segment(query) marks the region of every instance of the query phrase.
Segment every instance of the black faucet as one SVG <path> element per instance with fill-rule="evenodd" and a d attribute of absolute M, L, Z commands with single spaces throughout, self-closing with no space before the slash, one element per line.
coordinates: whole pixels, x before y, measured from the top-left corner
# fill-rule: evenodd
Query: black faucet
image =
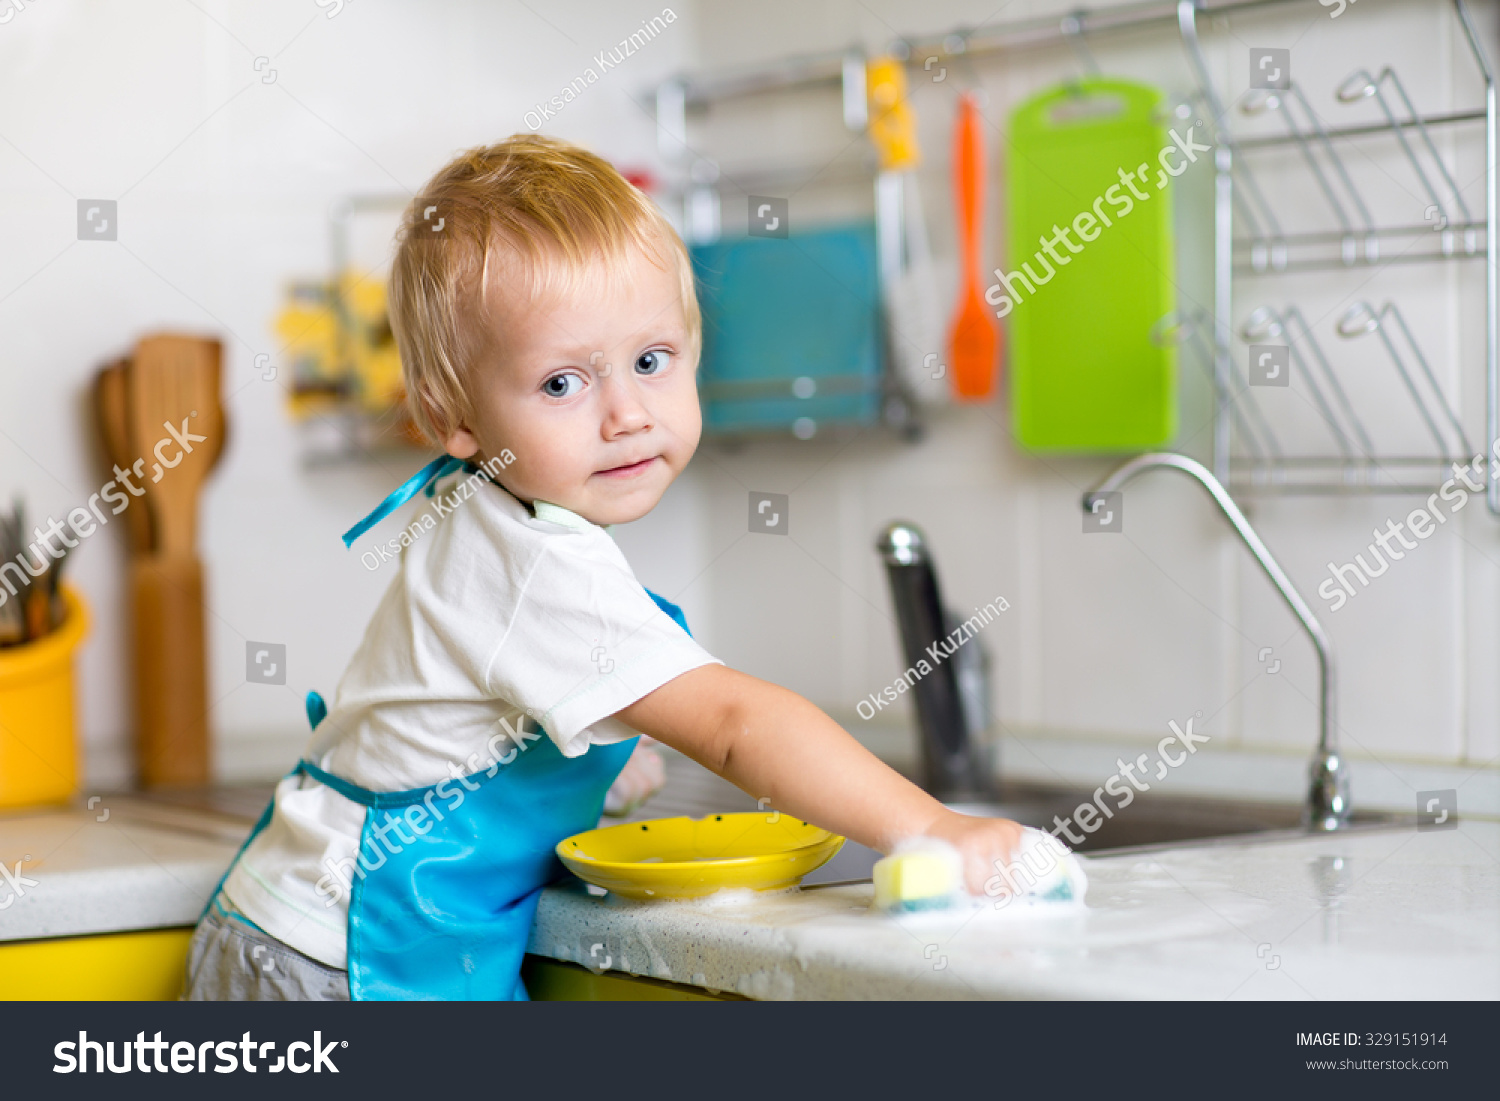
<path fill-rule="evenodd" d="M 922 531 L 909 522 L 892 522 L 881 531 L 876 547 L 885 562 L 907 668 L 903 673 L 915 700 L 921 743 L 922 786 L 944 803 L 977 803 L 994 799 L 994 782 L 982 739 L 988 711 L 985 662 L 978 638 L 957 631 L 959 619 L 946 610 Z M 949 656 L 944 652 L 954 639 L 963 639 Z M 932 670 L 921 675 L 922 661 Z"/>

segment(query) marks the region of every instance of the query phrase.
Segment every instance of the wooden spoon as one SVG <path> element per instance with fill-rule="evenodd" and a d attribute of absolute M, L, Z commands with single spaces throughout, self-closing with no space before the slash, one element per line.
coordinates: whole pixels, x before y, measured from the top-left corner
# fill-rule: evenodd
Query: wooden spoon
<path fill-rule="evenodd" d="M 96 418 L 107 458 L 112 465 L 129 472 L 137 459 L 143 457 L 132 447 L 126 412 L 128 358 L 122 358 L 102 368 L 96 375 L 94 393 Z M 131 557 L 149 554 L 153 548 L 150 512 L 143 499 L 137 497 L 121 486 L 119 490 L 131 500 L 124 513 L 127 529 L 127 546 Z M 131 484 L 138 484 L 135 475 L 131 471 Z"/>
<path fill-rule="evenodd" d="M 981 294 L 980 255 L 985 169 L 983 144 L 977 107 L 972 92 L 961 95 L 955 133 L 953 166 L 958 200 L 962 262 L 960 304 L 950 336 L 950 355 L 955 391 L 961 399 L 978 400 L 990 396 L 994 385 L 999 344 L 995 321 Z"/>

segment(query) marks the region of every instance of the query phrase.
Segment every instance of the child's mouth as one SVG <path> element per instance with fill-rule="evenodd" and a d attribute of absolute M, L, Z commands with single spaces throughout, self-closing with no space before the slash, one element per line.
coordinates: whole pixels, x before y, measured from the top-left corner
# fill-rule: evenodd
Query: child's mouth
<path fill-rule="evenodd" d="M 643 473 L 657 461 L 655 456 L 634 463 L 595 472 L 600 476 L 612 478 L 630 478 Z"/>

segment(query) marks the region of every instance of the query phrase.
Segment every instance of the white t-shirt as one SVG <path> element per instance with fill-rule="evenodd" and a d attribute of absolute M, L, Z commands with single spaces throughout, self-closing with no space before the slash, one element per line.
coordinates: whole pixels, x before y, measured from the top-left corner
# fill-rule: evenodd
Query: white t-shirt
<path fill-rule="evenodd" d="M 679 675 L 716 661 L 652 601 L 605 530 L 560 507 L 537 502 L 534 515 L 507 492 L 475 475 L 449 487 L 405 529 L 412 539 L 323 720 L 312 738 L 304 759 L 358 786 L 377 792 L 423 788 L 490 768 L 535 738 L 538 723 L 568 758 L 637 733 L 611 716 Z M 347 900 L 366 809 L 307 776 L 296 775 L 278 784 L 272 819 L 234 867 L 223 888 L 236 908 L 268 933 L 330 967 L 346 967 Z"/>

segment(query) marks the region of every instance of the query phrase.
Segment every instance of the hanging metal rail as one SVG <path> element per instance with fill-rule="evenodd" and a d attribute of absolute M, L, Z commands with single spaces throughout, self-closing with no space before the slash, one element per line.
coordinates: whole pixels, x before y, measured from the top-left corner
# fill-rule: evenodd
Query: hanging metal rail
<path fill-rule="evenodd" d="M 1084 37 L 1174 23 L 1200 95 L 1216 130 L 1213 240 L 1214 292 L 1211 310 L 1183 311 L 1162 320 L 1152 339 L 1175 341 L 1202 350 L 1216 396 L 1212 466 L 1216 478 L 1240 492 L 1426 492 L 1446 475 L 1447 464 L 1473 457 L 1460 422 L 1395 304 L 1353 306 L 1334 328 L 1346 340 L 1377 332 L 1437 449 L 1433 455 L 1380 455 L 1304 316 L 1295 306 L 1255 308 L 1238 334 L 1232 332 L 1234 275 L 1346 269 L 1377 264 L 1483 259 L 1486 279 L 1486 444 L 1500 450 L 1500 277 L 1491 230 L 1497 223 L 1497 123 L 1495 78 L 1465 0 L 1452 1 L 1485 88 L 1484 108 L 1422 116 L 1393 69 L 1357 70 L 1337 89 L 1340 102 L 1375 99 L 1386 121 L 1342 127 L 1325 127 L 1300 88 L 1249 97 L 1239 107 L 1244 114 L 1280 113 L 1287 134 L 1238 138 L 1210 76 L 1199 39 L 1199 17 L 1223 17 L 1286 4 L 1292 0 L 1151 0 L 1104 9 L 950 31 L 945 35 L 906 38 L 895 44 L 912 58 L 930 54 L 967 62 L 1013 50 L 1068 44 L 1091 69 L 1095 67 Z M 795 58 L 726 75 L 676 77 L 657 87 L 658 144 L 669 161 L 686 156 L 687 112 L 720 100 L 792 89 L 842 87 L 846 121 L 859 130 L 861 106 L 862 58 L 844 51 Z M 1233 336 L 1282 337 L 1330 435 L 1336 455 L 1288 455 L 1233 365 Z M 1345 138 L 1392 134 L 1441 221 L 1436 234 L 1432 225 L 1378 226 L 1334 145 Z M 1338 226 L 1328 231 L 1285 233 L 1250 170 L 1246 154 L 1260 149 L 1291 146 L 1301 153 Z M 1482 220 L 1470 210 L 1431 136 L 1431 129 L 1481 121 L 1485 124 L 1486 203 Z M 1500 517 L 1500 479 L 1488 479 L 1487 506 Z M 1399 333 L 1407 353 L 1398 350 L 1391 332 Z M 1247 231 L 1237 243 L 1236 225 Z"/>

